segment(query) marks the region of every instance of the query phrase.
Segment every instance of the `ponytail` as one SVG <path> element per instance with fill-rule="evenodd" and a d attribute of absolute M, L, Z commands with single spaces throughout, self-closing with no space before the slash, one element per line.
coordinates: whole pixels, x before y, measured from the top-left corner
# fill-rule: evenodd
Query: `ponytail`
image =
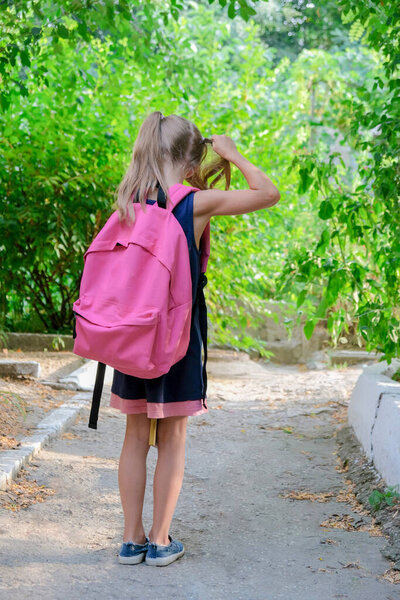
<path fill-rule="evenodd" d="M 135 213 L 132 203 L 137 199 L 145 212 L 148 191 L 156 188 L 158 181 L 167 199 L 167 207 L 171 201 L 168 191 L 167 183 L 164 179 L 163 170 L 163 163 L 168 161 L 175 165 L 184 165 L 187 172 L 193 172 L 184 179 L 192 186 L 201 189 L 207 189 L 211 188 L 224 177 L 225 181 L 225 189 L 229 189 L 231 175 L 229 161 L 217 155 L 207 164 L 208 149 L 207 144 L 212 140 L 202 137 L 197 127 L 191 122 L 184 118 L 174 114 L 166 117 L 159 111 L 154 111 L 147 116 L 140 128 L 134 144 L 131 160 L 125 175 L 117 189 L 116 209 L 118 209 L 120 221 L 125 219 L 135 221 Z M 213 176 L 215 176 L 211 183 L 207 181 Z"/>

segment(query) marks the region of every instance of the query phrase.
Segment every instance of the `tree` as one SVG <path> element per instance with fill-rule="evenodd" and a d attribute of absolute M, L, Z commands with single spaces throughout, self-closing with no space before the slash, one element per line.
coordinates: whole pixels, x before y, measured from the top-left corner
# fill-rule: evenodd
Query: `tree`
<path fill-rule="evenodd" d="M 336 341 L 355 323 L 358 335 L 365 340 L 367 350 L 379 350 L 388 361 L 400 355 L 400 219 L 399 133 L 400 127 L 399 76 L 400 50 L 398 42 L 400 30 L 400 13 L 398 3 L 388 3 L 375 0 L 365 4 L 351 0 L 341 0 L 339 4 L 346 22 L 351 23 L 351 34 L 375 50 L 381 63 L 380 68 L 355 86 L 355 96 L 343 96 L 339 110 L 346 118 L 345 139 L 356 152 L 358 176 L 354 181 L 349 181 L 338 172 L 339 153 L 332 153 L 327 162 L 321 161 L 315 152 L 302 152 L 295 157 L 292 167 L 298 168 L 301 176 L 302 191 L 315 192 L 320 198 L 318 214 L 323 226 L 318 242 L 310 247 L 299 244 L 289 256 L 280 281 L 280 293 L 285 294 L 291 289 L 296 289 L 298 309 L 303 306 L 306 314 L 305 334 L 310 337 L 317 322 L 325 317 Z"/>
<path fill-rule="evenodd" d="M 167 25 L 170 18 L 177 20 L 185 4 L 184 0 L 156 0 L 150 3 L 136 0 L 4 0 L 0 6 L 0 26 L 2 33 L 0 44 L 0 72 L 1 82 L 0 105 L 3 111 L 7 110 L 14 95 L 19 94 L 25 96 L 29 94 L 26 80 L 34 58 L 35 62 L 34 68 L 36 80 L 46 82 L 46 60 L 50 53 L 60 54 L 60 40 L 67 40 L 71 46 L 76 46 L 79 40 L 87 42 L 97 39 L 103 41 L 107 38 L 113 39 L 109 50 L 117 59 L 121 59 L 124 48 L 120 41 L 122 33 L 133 39 L 136 59 L 151 59 L 154 52 L 162 53 L 169 49 L 169 43 L 163 34 L 163 26 Z M 228 17 L 232 19 L 238 16 L 247 21 L 255 11 L 250 0 L 217 0 L 222 7 L 227 6 Z M 47 52 L 42 45 L 43 37 L 48 45 Z M 211 4 L 216 0 L 207 0 Z"/>

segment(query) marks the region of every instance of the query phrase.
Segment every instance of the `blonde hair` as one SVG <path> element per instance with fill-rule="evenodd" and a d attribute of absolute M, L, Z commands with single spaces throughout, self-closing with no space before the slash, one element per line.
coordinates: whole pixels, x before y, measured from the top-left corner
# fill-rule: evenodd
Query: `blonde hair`
<path fill-rule="evenodd" d="M 184 178 L 189 184 L 202 190 L 211 188 L 224 177 L 225 181 L 225 189 L 229 189 L 231 173 L 229 161 L 216 154 L 206 165 L 206 159 L 208 155 L 208 144 L 211 140 L 202 136 L 198 128 L 189 120 L 174 114 L 165 117 L 159 110 L 151 113 L 146 117 L 141 126 L 134 144 L 131 160 L 127 170 L 116 192 L 117 198 L 114 208 L 118 209 L 120 222 L 125 219 L 135 222 L 135 214 L 132 204 L 136 196 L 144 211 L 148 192 L 156 187 L 158 181 L 167 198 L 167 207 L 170 202 L 170 198 L 162 170 L 163 164 L 170 162 L 174 165 L 180 165 L 184 167 L 185 173 L 194 168 L 193 174 Z M 212 182 L 207 182 L 213 175 L 217 175 Z"/>

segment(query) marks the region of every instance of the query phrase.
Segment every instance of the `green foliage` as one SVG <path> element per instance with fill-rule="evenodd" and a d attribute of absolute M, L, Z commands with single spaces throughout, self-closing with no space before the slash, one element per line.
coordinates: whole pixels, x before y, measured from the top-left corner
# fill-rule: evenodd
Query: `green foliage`
<path fill-rule="evenodd" d="M 368 498 L 368 501 L 374 511 L 377 511 L 386 506 L 392 506 L 395 504 L 400 502 L 400 488 L 397 484 L 396 486 L 388 486 L 383 493 L 377 489 L 373 490 L 373 491 Z"/>
<path fill-rule="evenodd" d="M 7 348 L 7 335 L 5 331 L 0 330 L 0 347 L 3 348 Z"/>
<path fill-rule="evenodd" d="M 398 22 L 394 8 L 373 1 L 371 11 L 351 0 L 339 1 L 344 17 L 338 44 L 318 43 L 318 37 L 336 6 L 326 2 L 318 14 L 308 12 L 295 36 L 309 39 L 303 50 L 287 54 L 268 47 L 263 4 L 234 0 L 142 3 L 137 0 L 18 1 L 2 3 L 0 18 L 4 33 L 0 64 L 2 113 L 0 117 L 0 326 L 5 330 L 72 332 L 72 302 L 77 298 L 84 251 L 110 214 L 116 188 L 129 161 L 132 145 L 143 118 L 152 110 L 180 114 L 194 121 L 206 137 L 216 132 L 231 135 L 241 152 L 270 176 L 281 192 L 281 202 L 271 209 L 234 217 L 219 217 L 211 220 L 212 244 L 207 291 L 213 341 L 269 356 L 264 343 L 247 330 L 277 316 L 269 312 L 269 300 L 284 304 L 288 330 L 297 322 L 303 323 L 307 338 L 321 320 L 328 325 L 335 341 L 356 324 L 360 343 L 383 352 L 386 359 L 399 355 L 399 198 L 398 156 L 399 104 L 395 97 L 398 83 Z M 236 188 L 248 187 L 242 175 L 234 169 L 233 182 Z M 351 41 L 344 43 L 344 31 L 350 30 Z M 292 13 L 291 29 L 296 30 L 296 13 Z M 316 14 L 321 22 L 307 22 Z"/>
<path fill-rule="evenodd" d="M 261 27 L 261 40 L 267 45 L 274 49 L 274 62 L 279 63 L 282 58 L 287 57 L 294 62 L 304 49 L 321 49 L 331 52 L 342 51 L 349 47 L 349 32 L 350 26 L 343 22 L 337 7 L 337 2 L 333 0 L 324 0 L 324 2 L 304 2 L 304 0 L 290 0 L 278 1 L 270 0 L 258 5 L 255 20 Z"/>
<path fill-rule="evenodd" d="M 2 33 L 0 44 L 0 75 L 1 79 L 0 106 L 3 111 L 7 111 L 15 95 L 29 96 L 29 87 L 27 81 L 30 71 L 34 71 L 37 82 L 47 83 L 47 72 L 46 67 L 49 56 L 62 53 L 62 41 L 66 40 L 71 48 L 78 46 L 80 41 L 90 43 L 98 40 L 103 42 L 108 38 L 112 39 L 111 52 L 114 60 L 121 60 L 124 54 L 124 46 L 120 40 L 127 35 L 134 39 L 134 54 L 136 60 L 151 60 L 154 53 L 168 55 L 172 43 L 164 34 L 164 27 L 168 26 L 171 17 L 177 22 L 185 4 L 182 0 L 156 0 L 150 3 L 137 0 L 57 0 L 3 0 L 0 6 L 0 26 Z M 229 18 L 240 17 L 246 21 L 256 12 L 247 0 L 218 0 L 220 6 L 226 7 Z M 45 38 L 48 51 L 42 46 Z M 216 0 L 207 0 L 211 4 Z"/>
<path fill-rule="evenodd" d="M 78 55 L 65 44 L 65 52 L 56 63 L 49 63 L 47 69 L 48 87 L 37 87 L 33 79 L 27 83 L 31 88 L 30 98 L 18 97 L 8 115 L 2 119 L 2 148 L 0 152 L 2 211 L 0 222 L 2 291 L 14 305 L 16 314 L 28 304 L 42 322 L 42 326 L 53 331 L 62 330 L 70 320 L 71 303 L 77 294 L 83 254 L 108 206 L 115 180 L 113 168 L 123 132 L 113 133 L 113 125 L 105 111 L 90 105 L 91 85 L 105 85 L 101 74 L 97 71 L 93 58 L 97 53 L 98 69 L 107 71 L 107 63 L 101 64 L 101 42 L 97 42 L 86 56 Z M 66 97 L 58 84 L 60 69 L 69 86 L 70 95 Z M 85 76 L 76 78 L 76 70 Z M 107 98 L 103 98 L 103 106 L 107 104 Z"/>
<path fill-rule="evenodd" d="M 58 351 L 63 348 L 65 348 L 65 343 L 62 337 L 60 336 L 55 336 L 52 340 L 52 348 L 57 351 Z"/>
<path fill-rule="evenodd" d="M 374 2 L 367 6 L 348 0 L 343 0 L 340 5 L 351 18 L 347 20 L 365 28 L 364 40 L 376 50 L 377 56 L 368 73 L 353 88 L 353 92 L 336 97 L 334 109 L 342 123 L 343 140 L 353 152 L 357 160 L 352 176 L 348 169 L 340 170 L 334 159 L 340 155 L 333 151 L 322 161 L 320 150 L 296 156 L 291 167 L 299 169 L 300 180 L 299 193 L 307 191 L 317 199 L 316 209 L 323 225 L 319 238 L 311 247 L 300 242 L 293 245 L 278 285 L 280 294 L 287 294 L 290 288 L 299 296 L 298 307 L 308 300 L 304 308 L 306 317 L 305 336 L 310 337 L 316 322 L 325 319 L 335 341 L 352 325 L 356 323 L 358 335 L 364 340 L 366 349 L 380 351 L 388 362 L 400 355 L 400 206 L 399 149 L 400 105 L 398 101 L 400 48 L 393 40 L 398 39 L 400 28 L 393 4 Z"/>
<path fill-rule="evenodd" d="M 55 60 L 48 57 L 46 76 L 47 84 L 39 84 L 33 75 L 28 78 L 29 97 L 17 96 L 6 116 L 1 117 L 0 182 L 2 213 L 0 220 L 0 244 L 2 288 L 0 298 L 6 314 L 6 329 L 70 333 L 72 325 L 72 302 L 77 298 L 84 251 L 110 214 L 115 190 L 124 172 L 139 125 L 149 111 L 161 108 L 166 113 L 176 112 L 195 120 L 205 134 L 215 131 L 231 131 L 245 153 L 247 147 L 260 163 L 273 169 L 274 127 L 283 127 L 283 121 L 267 91 L 274 95 L 279 86 L 268 66 L 268 56 L 257 42 L 257 29 L 249 23 L 239 53 L 232 41 L 230 22 L 213 22 L 214 13 L 204 6 L 182 16 L 180 23 L 170 21 L 167 38 L 179 40 L 171 51 L 167 66 L 162 55 L 154 55 L 152 64 L 136 61 L 133 40 L 127 37 L 119 42 L 125 49 L 125 61 L 110 60 L 113 40 L 94 40 L 71 46 L 65 38 L 59 42 L 60 51 Z M 216 340 L 269 356 L 264 343 L 245 334 L 247 319 L 236 298 L 248 294 L 247 303 L 260 306 L 260 298 L 269 296 L 273 290 L 264 274 L 268 263 L 279 264 L 279 251 L 259 252 L 260 246 L 274 247 L 285 238 L 284 232 L 270 227 L 268 211 L 263 214 L 224 219 L 212 224 L 213 244 L 208 292 Z M 224 231 L 234 221 L 237 225 L 229 236 L 237 249 L 236 274 L 228 269 L 229 254 Z M 232 312 L 230 329 L 221 328 L 221 299 Z M 295 218 L 293 205 L 286 215 L 277 215 L 277 222 L 291 224 Z M 256 135 L 268 112 L 271 130 L 258 139 Z M 148 68 L 159 76 L 149 85 Z M 229 55 L 233 58 L 231 70 L 226 71 L 226 60 Z M 48 39 L 42 37 L 43 52 L 47 51 Z M 254 263 L 247 261 L 250 249 L 254 254 Z M 281 143 L 290 147 L 290 140 Z"/>

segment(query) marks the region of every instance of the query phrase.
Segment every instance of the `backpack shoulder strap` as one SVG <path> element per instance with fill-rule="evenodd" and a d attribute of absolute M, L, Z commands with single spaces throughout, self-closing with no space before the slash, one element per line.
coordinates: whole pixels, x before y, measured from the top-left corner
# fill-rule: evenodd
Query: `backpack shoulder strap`
<path fill-rule="evenodd" d="M 207 392 L 207 371 L 206 367 L 207 361 L 207 310 L 204 293 L 204 288 L 207 284 L 207 279 L 206 274 L 208 259 L 210 255 L 210 223 L 208 222 L 204 230 L 200 240 L 201 258 L 200 275 L 197 292 L 197 296 L 196 300 L 199 306 L 199 318 L 200 330 L 204 352 L 204 359 L 202 369 L 203 388 L 202 393 L 202 405 L 207 408 L 206 396 Z M 178 183 L 170 188 L 170 194 L 171 200 L 169 208 L 172 211 L 179 202 L 191 192 L 200 190 L 199 188 Z"/>
<path fill-rule="evenodd" d="M 199 191 L 200 188 L 189 186 L 179 183 L 178 183 L 169 188 L 171 200 L 168 210 L 172 211 L 182 199 L 186 197 L 191 191 Z M 202 235 L 200 242 L 201 252 L 201 272 L 206 273 L 208 261 L 210 254 L 210 223 L 207 223 Z"/>
<path fill-rule="evenodd" d="M 207 361 L 207 331 L 208 327 L 207 320 L 207 308 L 204 293 L 204 288 L 207 284 L 207 278 L 205 272 L 201 272 L 197 292 L 197 300 L 199 307 L 199 319 L 200 331 L 203 345 L 204 355 L 204 359 L 202 369 L 203 388 L 202 393 L 202 403 L 205 409 L 207 407 L 206 397 L 207 389 L 207 371 L 206 367 Z"/>

